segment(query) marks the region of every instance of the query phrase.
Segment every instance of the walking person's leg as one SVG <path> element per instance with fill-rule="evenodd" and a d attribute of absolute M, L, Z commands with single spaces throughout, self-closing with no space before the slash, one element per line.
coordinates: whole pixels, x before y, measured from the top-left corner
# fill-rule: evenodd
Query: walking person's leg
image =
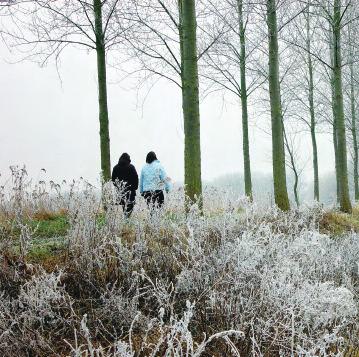
<path fill-rule="evenodd" d="M 126 218 L 129 218 L 130 217 L 132 213 L 134 208 L 135 202 L 131 201 L 128 201 L 127 203 L 124 211 Z"/>
<path fill-rule="evenodd" d="M 159 208 L 161 208 L 163 206 L 164 202 L 164 194 L 162 190 L 158 190 L 153 193 L 152 200 L 154 207 Z"/>
<path fill-rule="evenodd" d="M 122 195 L 120 202 L 122 209 L 126 218 L 129 218 L 133 210 L 135 202 L 135 194 L 133 194 L 133 193 L 129 191 Z"/>
<path fill-rule="evenodd" d="M 161 189 L 161 192 L 160 190 L 157 196 L 157 204 L 158 208 L 162 208 L 162 207 L 164 203 L 164 193 Z"/>
<path fill-rule="evenodd" d="M 122 209 L 123 212 L 127 211 L 126 210 L 127 203 L 125 199 L 121 198 L 120 202 L 118 203 L 121 205 Z"/>
<path fill-rule="evenodd" d="M 151 208 L 152 202 L 152 193 L 149 191 L 144 191 L 142 194 L 142 195 L 146 202 L 148 207 Z"/>
<path fill-rule="evenodd" d="M 135 204 L 136 196 L 136 192 L 130 192 L 128 195 L 128 197 L 125 214 L 128 219 L 131 215 L 133 211 Z"/>

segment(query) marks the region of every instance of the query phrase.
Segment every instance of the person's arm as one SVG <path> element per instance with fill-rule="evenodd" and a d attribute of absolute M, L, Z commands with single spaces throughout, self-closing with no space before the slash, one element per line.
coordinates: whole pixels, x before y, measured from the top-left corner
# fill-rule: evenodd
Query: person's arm
<path fill-rule="evenodd" d="M 132 164 L 131 169 L 131 178 L 132 186 L 133 190 L 137 190 L 139 186 L 139 180 L 137 172 L 134 166 Z"/>
<path fill-rule="evenodd" d="M 167 175 L 163 167 L 161 165 L 160 170 L 160 178 L 163 183 L 164 181 L 165 187 L 165 191 L 168 193 L 171 189 L 171 185 L 170 180 Z"/>
<path fill-rule="evenodd" d="M 143 169 L 141 170 L 140 183 L 140 192 L 142 195 L 143 191 L 143 175 L 144 177 L 143 173 Z"/>

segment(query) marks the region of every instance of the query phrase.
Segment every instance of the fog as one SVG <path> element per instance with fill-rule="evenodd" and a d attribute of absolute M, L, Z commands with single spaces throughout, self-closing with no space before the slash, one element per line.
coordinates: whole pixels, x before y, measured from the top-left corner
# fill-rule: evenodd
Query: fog
<path fill-rule="evenodd" d="M 48 177 L 55 180 L 85 178 L 95 184 L 99 183 L 100 162 L 98 112 L 95 56 L 79 49 L 67 49 L 63 55 L 58 69 L 53 62 L 42 68 L 37 64 L 29 62 L 12 63 L 14 57 L 2 43 L 0 47 L 1 94 L 0 171 L 3 177 L 9 176 L 9 165 L 26 165 L 29 175 L 36 178 L 42 168 L 46 168 Z M 121 74 L 111 67 L 108 74 L 111 151 L 111 161 L 113 166 L 122 152 L 128 152 L 138 170 L 143 165 L 146 153 L 151 150 L 155 151 L 172 179 L 179 184 L 183 181 L 183 131 L 180 92 L 173 84 L 161 79 L 152 87 L 139 87 L 134 80 L 121 81 Z M 218 92 L 201 98 L 202 177 L 207 183 L 225 175 L 241 174 L 243 170 L 240 108 L 236 98 L 224 96 Z M 250 116 L 250 138 L 252 171 L 271 179 L 271 139 L 263 130 L 271 124 L 269 118 L 263 115 L 259 117 L 252 105 Z M 330 134 L 318 134 L 319 172 L 324 176 L 334 171 L 334 159 Z M 301 136 L 302 144 L 309 149 L 305 150 L 300 161 L 303 168 L 302 185 L 308 186 L 312 179 L 310 143 L 308 133 Z M 238 180 L 238 184 L 241 188 L 244 184 Z"/>

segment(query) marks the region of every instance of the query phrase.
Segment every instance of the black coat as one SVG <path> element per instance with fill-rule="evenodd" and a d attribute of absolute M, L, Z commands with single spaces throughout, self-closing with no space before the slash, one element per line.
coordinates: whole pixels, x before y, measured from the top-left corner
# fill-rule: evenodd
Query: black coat
<path fill-rule="evenodd" d="M 112 180 L 114 184 L 118 187 L 124 187 L 126 191 L 128 191 L 132 201 L 136 195 L 136 190 L 138 189 L 139 181 L 137 172 L 134 166 L 130 162 L 129 160 L 124 159 L 120 159 L 117 165 L 113 169 L 112 176 Z"/>

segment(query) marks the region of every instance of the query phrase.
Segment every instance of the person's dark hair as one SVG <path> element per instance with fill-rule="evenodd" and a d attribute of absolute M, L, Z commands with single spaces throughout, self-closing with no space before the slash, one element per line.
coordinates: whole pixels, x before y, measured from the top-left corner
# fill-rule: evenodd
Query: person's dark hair
<path fill-rule="evenodd" d="M 119 162 L 122 161 L 126 161 L 130 163 L 131 161 L 130 157 L 128 153 L 124 153 L 120 156 L 119 161 Z"/>
<path fill-rule="evenodd" d="M 150 164 L 154 161 L 157 160 L 156 154 L 152 151 L 148 153 L 146 159 L 146 163 Z"/>

